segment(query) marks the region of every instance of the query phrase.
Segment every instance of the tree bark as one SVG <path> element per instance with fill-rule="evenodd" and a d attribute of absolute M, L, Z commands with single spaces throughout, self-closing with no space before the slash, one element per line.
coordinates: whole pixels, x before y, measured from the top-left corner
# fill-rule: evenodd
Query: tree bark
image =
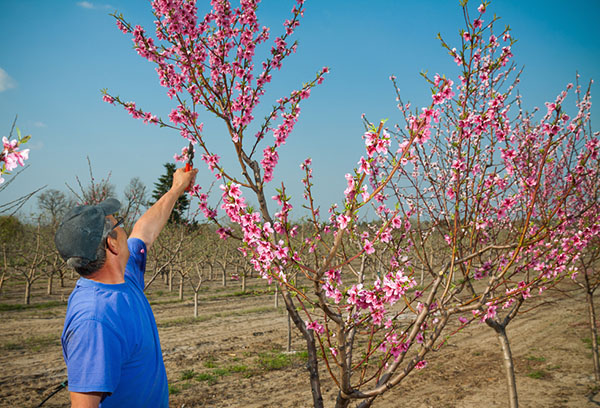
<path fill-rule="evenodd" d="M 318 359 L 317 350 L 314 337 L 311 331 L 306 329 L 305 325 L 297 311 L 289 292 L 283 292 L 282 296 L 288 311 L 288 315 L 302 334 L 306 342 L 308 355 L 308 359 L 306 367 L 309 373 L 314 408 L 324 408 L 321 390 L 318 368 Z"/>
<path fill-rule="evenodd" d="M 53 286 L 53 273 L 48 276 L 47 289 L 47 295 L 51 295 L 52 294 Z"/>
<path fill-rule="evenodd" d="M 179 289 L 179 300 L 182 301 L 183 301 L 184 289 L 184 279 L 183 275 L 180 276 Z"/>
<path fill-rule="evenodd" d="M 291 321 L 291 317 L 289 312 L 288 311 L 287 327 L 288 331 L 287 336 L 287 352 L 291 352 L 291 345 L 292 339 L 291 332 L 292 334 Z"/>
<path fill-rule="evenodd" d="M 194 294 L 194 318 L 197 318 L 198 316 L 198 291 L 195 291 Z"/>
<path fill-rule="evenodd" d="M 2 292 L 3 286 L 5 279 L 6 271 L 3 271 L 2 276 L 0 278 L 0 295 Z"/>
<path fill-rule="evenodd" d="M 490 319 L 486 319 L 486 323 L 496 331 L 503 355 L 503 360 L 507 382 L 508 389 L 509 407 L 512 408 L 518 408 L 518 403 L 516 383 L 512 354 L 509 341 L 506 332 L 506 324 L 501 324 Z"/>
<path fill-rule="evenodd" d="M 598 351 L 598 338 L 596 322 L 595 310 L 593 302 L 593 292 L 588 289 L 586 292 L 586 297 L 588 305 L 589 322 L 591 339 L 592 351 L 592 355 L 594 367 L 594 371 L 595 377 L 596 382 L 600 382 L 600 361 Z"/>
<path fill-rule="evenodd" d="M 31 290 L 32 282 L 28 280 L 25 281 L 25 286 L 24 303 L 27 305 L 31 304 L 30 303 Z"/>

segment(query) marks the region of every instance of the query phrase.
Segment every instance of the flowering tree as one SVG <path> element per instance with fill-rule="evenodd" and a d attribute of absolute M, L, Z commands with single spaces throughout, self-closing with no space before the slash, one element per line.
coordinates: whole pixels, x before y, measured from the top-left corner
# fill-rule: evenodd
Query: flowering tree
<path fill-rule="evenodd" d="M 173 128 L 192 143 L 216 178 L 222 180 L 221 208 L 229 220 L 240 227 L 239 233 L 220 225 L 217 231 L 222 238 L 234 237 L 242 240 L 240 250 L 265 279 L 278 283 L 289 315 L 306 342 L 314 407 L 323 406 L 318 365 L 321 360 L 339 390 L 335 406 L 344 407 L 356 399 L 364 408 L 411 373 L 426 366 L 426 354 L 442 346 L 443 333 L 454 315 L 465 325 L 478 319 L 495 328 L 507 326 L 498 320 L 501 309 L 513 316 L 533 289 L 545 287 L 571 271 L 572 263 L 597 230 L 571 227 L 585 209 L 572 209 L 569 205 L 592 160 L 597 160 L 598 140 L 581 134 L 580 129 L 589 119 L 589 93 L 572 120 L 561 107 L 567 92 L 552 103 L 539 123 L 519 109 L 519 98 L 512 96 L 516 79 L 510 62 L 512 41 L 508 29 L 494 35 L 494 19 L 484 25 L 485 2 L 478 9 L 478 18 L 471 19 L 464 1 L 465 26 L 459 51 L 442 42 L 462 71 L 456 85 L 444 76 L 428 77 L 433 93 L 432 104 L 413 114 L 403 102 L 398 105 L 407 123 L 393 132 L 382 123 L 370 123 L 364 136 L 366 153 L 347 177 L 343 206 L 331 206 L 328 218 L 321 218 L 312 193 L 313 179 L 310 158 L 303 162 L 306 207 L 310 210 L 309 228 L 302 240 L 297 239 L 299 227 L 290 222 L 292 206 L 283 183 L 273 198 L 278 210 L 272 214 L 264 192 L 276 169 L 279 152 L 300 116 L 300 104 L 329 70 L 322 68 L 313 80 L 279 100 L 253 135 L 248 135 L 248 126 L 255 122 L 253 112 L 273 74 L 297 46 L 288 42 L 303 15 L 303 0 L 298 0 L 283 34 L 275 38 L 270 57 L 257 67 L 253 61 L 256 46 L 269 40 L 270 30 L 257 24 L 257 0 L 240 0 L 240 8 L 232 8 L 228 0 L 211 0 L 212 10 L 199 21 L 194 0 L 152 1 L 156 22 L 156 41 L 140 26 L 133 27 L 120 15 L 115 15 L 119 29 L 131 34 L 138 54 L 156 64 L 160 81 L 177 105 L 167 122 L 105 91 L 103 100 L 121 105 L 135 118 Z M 203 133 L 197 109 L 202 108 L 223 120 L 242 175 L 220 166 L 219 156 Z M 208 198 L 197 185 L 192 192 L 205 216 L 217 223 L 217 210 L 208 206 Z M 360 210 L 371 205 L 378 219 L 365 228 L 358 221 Z M 258 210 L 249 206 L 242 191 L 251 191 L 258 203 Z M 415 267 L 418 263 L 424 276 L 422 287 L 416 288 Z M 372 274 L 366 273 L 366 258 L 378 259 Z M 302 290 L 300 278 L 310 282 L 311 291 Z M 428 255 L 435 246 L 435 257 Z"/>
<path fill-rule="evenodd" d="M 22 145 L 28 142 L 31 136 L 30 135 L 22 136 L 20 130 L 16 127 L 17 139 L 10 140 L 11 137 L 15 128 L 16 119 L 14 120 L 9 137 L 4 136 L 2 139 L 3 144 L 3 148 L 0 154 L 0 185 L 5 181 L 2 175 L 8 174 L 19 166 L 24 166 L 24 161 L 28 159 L 29 149 L 25 149 L 21 150 Z"/>
<path fill-rule="evenodd" d="M 600 271 L 599 267 L 600 255 L 600 238 L 597 234 L 586 248 L 581 257 L 577 258 L 578 273 L 573 275 L 576 284 L 585 291 L 588 313 L 588 319 L 590 332 L 594 373 L 596 382 L 600 382 L 600 363 L 597 326 L 597 319 L 594 304 L 594 296 L 597 288 L 600 287 Z M 600 169 L 597 165 L 581 183 L 578 188 L 578 193 L 573 205 L 576 208 L 587 209 L 584 216 L 579 218 L 575 225 L 578 229 L 593 228 L 599 228 L 597 221 L 600 208 Z M 591 135 L 591 128 L 583 129 Z M 579 100 L 579 103 L 585 103 L 585 101 Z"/>

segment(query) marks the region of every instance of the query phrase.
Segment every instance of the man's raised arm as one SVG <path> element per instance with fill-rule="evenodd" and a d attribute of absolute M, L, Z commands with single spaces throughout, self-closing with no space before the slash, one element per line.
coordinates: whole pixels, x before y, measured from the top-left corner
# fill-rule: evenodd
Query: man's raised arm
<path fill-rule="evenodd" d="M 135 224 L 129 238 L 140 238 L 146 245 L 149 248 L 155 240 L 160 232 L 164 227 L 174 207 L 177 200 L 185 191 L 187 187 L 193 185 L 198 169 L 192 169 L 187 172 L 182 168 L 178 168 L 173 175 L 173 181 L 171 189 L 166 193 L 151 207 L 145 212 Z"/>

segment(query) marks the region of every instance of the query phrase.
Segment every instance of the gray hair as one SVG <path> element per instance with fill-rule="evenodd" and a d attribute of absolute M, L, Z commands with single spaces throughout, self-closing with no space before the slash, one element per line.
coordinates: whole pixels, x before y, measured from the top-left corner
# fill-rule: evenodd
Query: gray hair
<path fill-rule="evenodd" d="M 66 262 L 69 266 L 73 267 L 83 278 L 91 275 L 103 267 L 106 260 L 107 237 L 116 238 L 117 236 L 116 232 L 113 228 L 113 225 L 107 217 L 105 220 L 101 243 L 96 251 L 96 259 L 94 260 L 78 257 L 71 257 Z"/>

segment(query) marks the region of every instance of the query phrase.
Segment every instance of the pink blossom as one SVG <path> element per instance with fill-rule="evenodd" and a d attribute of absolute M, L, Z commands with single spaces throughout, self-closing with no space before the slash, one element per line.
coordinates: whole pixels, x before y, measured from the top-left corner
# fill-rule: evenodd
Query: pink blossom
<path fill-rule="evenodd" d="M 427 366 L 427 362 L 426 360 L 422 360 L 418 362 L 417 362 L 415 366 L 415 369 L 420 370 L 426 367 Z"/>
<path fill-rule="evenodd" d="M 317 322 L 315 321 L 310 322 L 306 321 L 305 323 L 308 330 L 313 330 L 317 333 L 319 334 L 323 334 L 325 331 L 323 326 Z"/>

